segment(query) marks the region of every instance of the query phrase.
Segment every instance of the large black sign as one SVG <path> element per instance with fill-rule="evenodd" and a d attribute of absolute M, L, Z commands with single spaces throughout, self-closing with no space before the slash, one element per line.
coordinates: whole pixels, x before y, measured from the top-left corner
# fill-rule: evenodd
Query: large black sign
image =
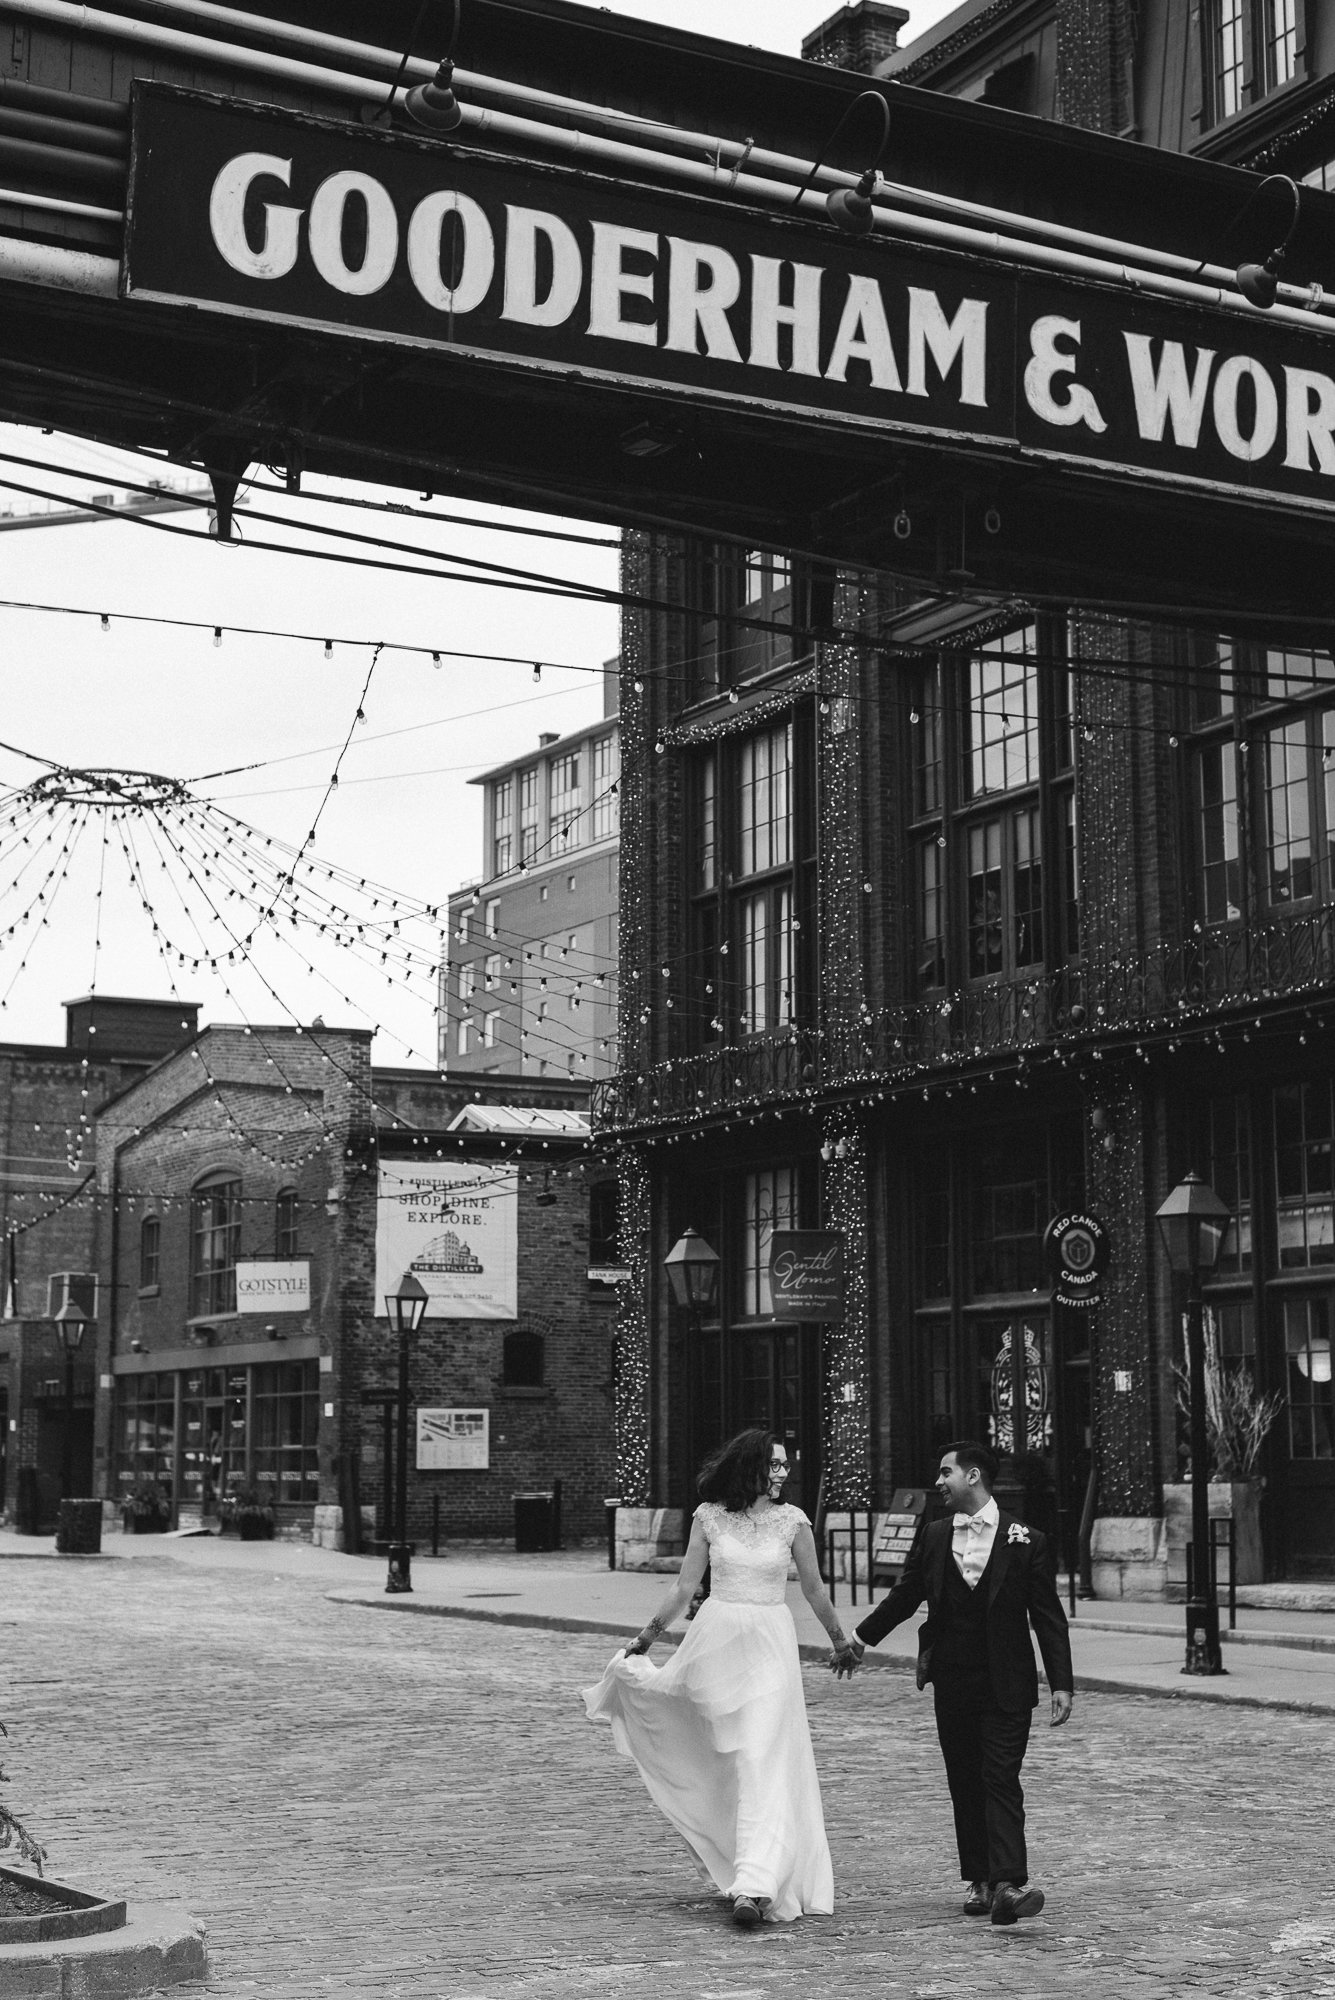
<path fill-rule="evenodd" d="M 1335 494 L 1335 365 L 1320 334 L 1253 313 L 1136 296 L 1129 287 L 1048 276 L 1017 263 L 926 248 L 882 234 L 856 242 L 819 220 L 477 154 L 432 140 L 138 84 L 123 289 L 128 296 L 429 348 L 516 368 L 682 392 L 694 399 L 912 438 L 1142 472 L 1159 483 L 1210 485 L 1260 498 L 1330 504 Z"/>

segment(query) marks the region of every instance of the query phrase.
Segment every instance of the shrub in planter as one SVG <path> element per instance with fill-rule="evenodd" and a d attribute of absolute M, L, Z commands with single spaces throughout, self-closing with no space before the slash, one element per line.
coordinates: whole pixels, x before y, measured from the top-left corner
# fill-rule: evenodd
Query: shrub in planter
<path fill-rule="evenodd" d="M 270 1539 L 274 1537 L 276 1520 L 275 1509 L 261 1489 L 255 1486 L 248 1486 L 240 1489 L 229 1498 L 237 1531 L 241 1539 Z"/>
<path fill-rule="evenodd" d="M 121 1503 L 122 1520 L 125 1531 L 129 1533 L 164 1533 L 171 1525 L 171 1501 L 161 1485 L 155 1481 L 141 1481 Z"/>
<path fill-rule="evenodd" d="M 41 1875 L 46 1856 L 45 1851 L 16 1816 L 0 1802 L 0 1850 L 16 1848 L 18 1859 Z M 8 1737 L 7 1727 L 0 1722 L 0 1736 Z M 7 1774 L 0 1770 L 0 1784 L 9 1782 Z"/>

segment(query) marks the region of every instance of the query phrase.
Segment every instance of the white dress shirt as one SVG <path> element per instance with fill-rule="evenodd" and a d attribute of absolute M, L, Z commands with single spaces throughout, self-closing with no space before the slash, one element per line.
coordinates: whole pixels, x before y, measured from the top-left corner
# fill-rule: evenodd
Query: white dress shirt
<path fill-rule="evenodd" d="M 976 1587 L 988 1563 L 999 1522 L 999 1509 L 995 1499 L 991 1498 L 974 1514 L 955 1513 L 951 1551 L 965 1583 L 971 1589 Z"/>

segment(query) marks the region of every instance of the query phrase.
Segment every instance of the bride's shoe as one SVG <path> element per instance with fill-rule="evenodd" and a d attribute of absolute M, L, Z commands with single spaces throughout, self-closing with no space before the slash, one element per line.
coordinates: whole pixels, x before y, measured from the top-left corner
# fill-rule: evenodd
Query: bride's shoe
<path fill-rule="evenodd" d="M 769 1898 L 739 1894 L 733 1899 L 732 1920 L 738 1927 L 749 1929 L 759 1926 L 763 1921 L 765 1911 L 769 1905 Z"/>

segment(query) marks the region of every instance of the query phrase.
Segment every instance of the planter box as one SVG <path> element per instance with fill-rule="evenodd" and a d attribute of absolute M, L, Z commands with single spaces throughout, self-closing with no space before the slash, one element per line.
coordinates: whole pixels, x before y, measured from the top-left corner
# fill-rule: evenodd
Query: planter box
<path fill-rule="evenodd" d="M 0 1865 L 0 1879 L 51 1901 L 51 1911 L 25 1916 L 0 1916 L 0 1945 L 25 1944 L 85 1937 L 118 1930 L 125 1925 L 127 1910 L 125 1900 L 108 1900 L 51 1879 Z"/>
<path fill-rule="evenodd" d="M 1237 1566 L 1236 1582 L 1241 1585 L 1258 1584 L 1265 1580 L 1260 1525 L 1261 1488 L 1257 1483 L 1246 1481 L 1229 1483 L 1213 1482 L 1208 1486 L 1210 1520 L 1232 1520 Z M 1192 1500 L 1189 1484 L 1164 1484 L 1163 1493 L 1168 1562 L 1167 1583 L 1170 1594 L 1186 1593 L 1186 1552 L 1191 1542 Z M 1225 1589 L 1229 1581 L 1228 1551 L 1221 1547 L 1217 1556 L 1218 1588 Z"/>

